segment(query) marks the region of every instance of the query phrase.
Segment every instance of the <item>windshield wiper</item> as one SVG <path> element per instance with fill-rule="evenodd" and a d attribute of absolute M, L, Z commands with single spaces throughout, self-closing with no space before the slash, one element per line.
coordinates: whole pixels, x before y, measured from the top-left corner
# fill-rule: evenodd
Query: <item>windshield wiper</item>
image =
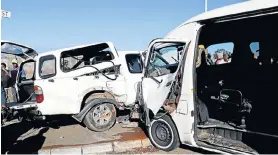
<path fill-rule="evenodd" d="M 171 58 L 175 60 L 177 64 L 179 61 L 172 56 Z"/>

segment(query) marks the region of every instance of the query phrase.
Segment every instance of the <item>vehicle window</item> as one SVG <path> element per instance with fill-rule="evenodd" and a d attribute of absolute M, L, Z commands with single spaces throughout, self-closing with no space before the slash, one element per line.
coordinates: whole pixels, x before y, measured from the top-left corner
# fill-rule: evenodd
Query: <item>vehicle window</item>
<path fill-rule="evenodd" d="M 215 64 L 213 65 L 218 65 L 223 64 L 230 63 L 232 59 L 232 56 L 234 45 L 232 42 L 230 42 L 226 43 L 214 44 L 207 47 L 208 53 L 204 56 L 206 56 L 206 62 L 210 65 Z"/>
<path fill-rule="evenodd" d="M 130 73 L 142 73 L 143 61 L 142 63 L 141 56 L 138 54 L 128 54 L 124 57 L 126 57 L 127 66 L 129 70 Z"/>
<path fill-rule="evenodd" d="M 19 77 L 20 75 L 20 80 L 30 80 L 34 78 L 35 68 L 35 62 L 28 62 L 24 63 L 20 71 Z"/>
<path fill-rule="evenodd" d="M 173 73 L 176 71 L 180 57 L 181 51 L 180 47 L 184 47 L 184 44 L 178 43 L 180 44 L 168 44 L 170 45 L 160 43 L 160 44 L 154 46 L 151 57 L 150 61 L 147 68 L 149 76 L 154 76 L 152 77 L 161 76 L 167 74 Z"/>
<path fill-rule="evenodd" d="M 54 55 L 47 55 L 49 56 L 45 56 L 41 57 L 39 63 L 40 63 L 39 72 L 40 77 L 44 79 L 52 77 L 56 75 L 56 59 Z"/>
<path fill-rule="evenodd" d="M 99 64 L 100 63 L 109 61 L 114 59 L 114 56 L 108 44 L 104 43 L 103 44 L 99 44 L 76 49 L 62 52 L 61 55 L 60 67 L 63 72 L 68 72 L 79 69 L 86 66 L 91 65 Z"/>
<path fill-rule="evenodd" d="M 259 54 L 259 42 L 253 42 L 250 44 L 250 48 L 252 52 L 253 53 L 255 58 L 258 58 Z"/>

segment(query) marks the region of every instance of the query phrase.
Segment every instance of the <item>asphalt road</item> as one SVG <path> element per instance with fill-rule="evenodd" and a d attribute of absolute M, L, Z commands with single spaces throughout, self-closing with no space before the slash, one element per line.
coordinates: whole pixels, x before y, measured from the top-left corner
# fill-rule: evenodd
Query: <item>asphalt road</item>
<path fill-rule="evenodd" d="M 55 148 L 63 146 L 72 146 L 88 144 L 103 142 L 107 142 L 117 140 L 125 141 L 126 140 L 132 140 L 141 139 L 146 137 L 144 132 L 139 128 L 122 128 L 118 123 L 112 128 L 108 131 L 104 132 L 95 132 L 91 131 L 84 127 L 80 125 L 74 120 L 70 118 L 64 118 L 59 121 L 46 124 L 35 125 L 30 123 L 21 123 L 15 122 L 6 125 L 1 128 L 1 154 L 8 152 L 10 154 L 25 154 L 36 153 L 42 148 Z M 183 147 L 171 152 L 166 152 L 160 151 L 152 147 L 145 149 L 140 149 L 128 152 L 126 153 L 145 153 L 147 154 L 152 153 L 167 154 L 171 153 L 178 154 L 176 153 L 189 154 L 196 153 L 200 151 L 198 151 L 182 146 Z"/>

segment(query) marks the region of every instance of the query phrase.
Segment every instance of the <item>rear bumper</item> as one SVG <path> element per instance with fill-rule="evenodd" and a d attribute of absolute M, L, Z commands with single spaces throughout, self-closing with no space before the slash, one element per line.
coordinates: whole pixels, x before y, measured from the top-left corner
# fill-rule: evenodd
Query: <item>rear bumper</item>
<path fill-rule="evenodd" d="M 36 101 L 31 101 L 33 100 L 29 101 L 28 101 L 24 103 L 17 103 L 19 102 L 9 103 L 7 106 L 11 109 L 18 110 L 22 109 L 26 109 L 33 108 L 37 107 L 37 105 Z"/>

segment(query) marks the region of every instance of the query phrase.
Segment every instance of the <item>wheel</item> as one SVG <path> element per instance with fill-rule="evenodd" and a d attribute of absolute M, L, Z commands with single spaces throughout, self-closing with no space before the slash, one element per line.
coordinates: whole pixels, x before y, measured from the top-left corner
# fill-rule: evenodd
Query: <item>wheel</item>
<path fill-rule="evenodd" d="M 164 115 L 164 116 L 158 119 L 154 119 L 152 120 L 149 128 L 148 129 L 149 138 L 153 145 L 162 150 L 167 151 L 171 151 L 179 147 L 180 143 L 178 132 L 172 120 L 169 115 Z"/>
<path fill-rule="evenodd" d="M 95 105 L 86 115 L 84 119 L 84 123 L 89 130 L 100 132 L 108 130 L 115 124 L 116 120 L 116 110 L 113 104 L 107 103 L 100 103 L 102 104 Z"/>

